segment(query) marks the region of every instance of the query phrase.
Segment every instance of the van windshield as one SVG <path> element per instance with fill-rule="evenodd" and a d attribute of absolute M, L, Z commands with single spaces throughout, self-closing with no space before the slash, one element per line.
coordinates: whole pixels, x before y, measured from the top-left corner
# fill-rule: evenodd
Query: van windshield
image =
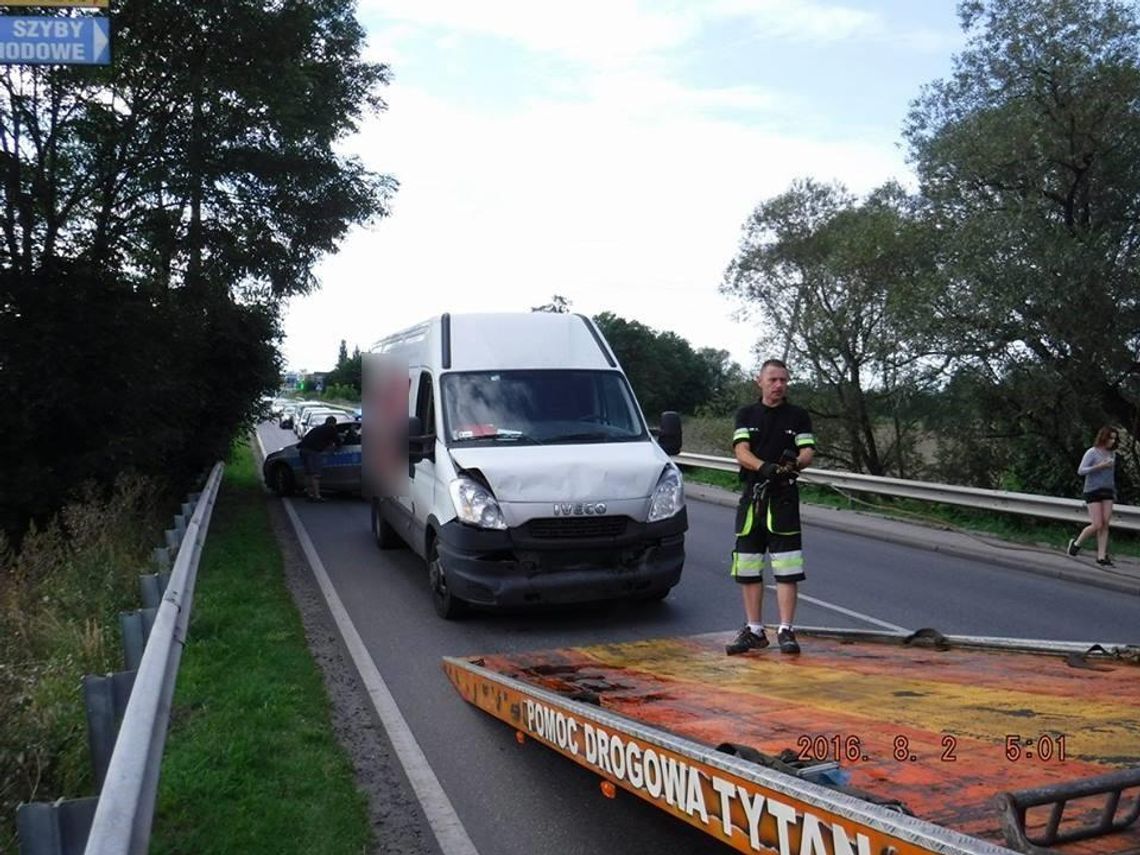
<path fill-rule="evenodd" d="M 449 373 L 440 378 L 447 442 L 484 445 L 507 443 L 528 444 L 591 443 L 640 440 L 646 437 L 645 428 L 624 376 L 619 372 L 579 370 L 516 370 L 502 371 Z"/>

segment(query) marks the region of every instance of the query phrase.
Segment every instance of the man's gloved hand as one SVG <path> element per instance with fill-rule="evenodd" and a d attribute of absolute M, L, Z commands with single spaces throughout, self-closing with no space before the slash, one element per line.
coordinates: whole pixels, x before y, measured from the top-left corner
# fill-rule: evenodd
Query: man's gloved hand
<path fill-rule="evenodd" d="M 785 449 L 781 455 L 777 469 L 777 476 L 783 480 L 790 481 L 798 477 L 798 457 L 795 452 Z"/>
<path fill-rule="evenodd" d="M 775 462 L 766 461 L 762 464 L 757 471 L 760 476 L 767 480 L 771 480 L 779 476 L 780 468 Z"/>

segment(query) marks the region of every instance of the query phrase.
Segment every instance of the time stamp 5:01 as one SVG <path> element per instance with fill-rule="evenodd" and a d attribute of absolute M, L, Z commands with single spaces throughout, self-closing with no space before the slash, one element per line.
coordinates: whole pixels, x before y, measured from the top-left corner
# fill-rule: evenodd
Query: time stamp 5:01
<path fill-rule="evenodd" d="M 797 760 L 808 762 L 858 762 L 873 759 L 865 750 L 863 741 L 859 736 L 838 734 L 830 735 L 821 734 L 813 735 L 801 734 L 796 741 Z M 1013 763 L 1024 761 L 1064 762 L 1067 758 L 1066 736 L 1062 734 L 1043 734 L 1030 738 L 1019 734 L 1006 734 L 1002 755 L 1006 761 Z M 923 760 L 912 746 L 908 736 L 900 734 L 892 738 L 891 758 L 900 762 Z M 940 739 L 940 752 L 937 758 L 938 762 L 957 762 L 958 737 L 951 734 L 943 734 Z"/>

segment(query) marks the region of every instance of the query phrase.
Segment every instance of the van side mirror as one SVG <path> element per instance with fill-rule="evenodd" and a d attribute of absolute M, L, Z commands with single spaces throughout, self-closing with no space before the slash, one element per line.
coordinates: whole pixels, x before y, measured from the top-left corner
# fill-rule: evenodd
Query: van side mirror
<path fill-rule="evenodd" d="M 423 434 L 423 426 L 419 417 L 411 416 L 408 421 L 409 463 L 413 465 L 426 459 L 434 461 L 435 434 Z"/>
<path fill-rule="evenodd" d="M 681 452 L 682 445 L 682 424 L 680 415 L 674 411 L 664 411 L 661 415 L 659 428 L 657 432 L 658 443 L 667 455 L 673 456 Z"/>

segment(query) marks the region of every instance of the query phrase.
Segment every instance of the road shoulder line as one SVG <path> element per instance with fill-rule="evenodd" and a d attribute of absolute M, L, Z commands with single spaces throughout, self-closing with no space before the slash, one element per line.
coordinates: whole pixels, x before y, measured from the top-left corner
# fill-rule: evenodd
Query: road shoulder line
<path fill-rule="evenodd" d="M 911 630 L 845 607 L 801 593 L 798 594 L 799 599 L 813 604 L 819 607 L 831 610 L 836 612 L 868 623 L 874 626 L 896 632 L 909 633 Z M 768 588 L 774 591 L 775 585 L 769 585 Z"/>
<path fill-rule="evenodd" d="M 282 503 L 306 558 L 371 701 L 418 799 L 443 855 L 479 855 L 475 847 L 410 729 L 336 592 L 317 552 L 290 500 L 286 499 Z"/>

